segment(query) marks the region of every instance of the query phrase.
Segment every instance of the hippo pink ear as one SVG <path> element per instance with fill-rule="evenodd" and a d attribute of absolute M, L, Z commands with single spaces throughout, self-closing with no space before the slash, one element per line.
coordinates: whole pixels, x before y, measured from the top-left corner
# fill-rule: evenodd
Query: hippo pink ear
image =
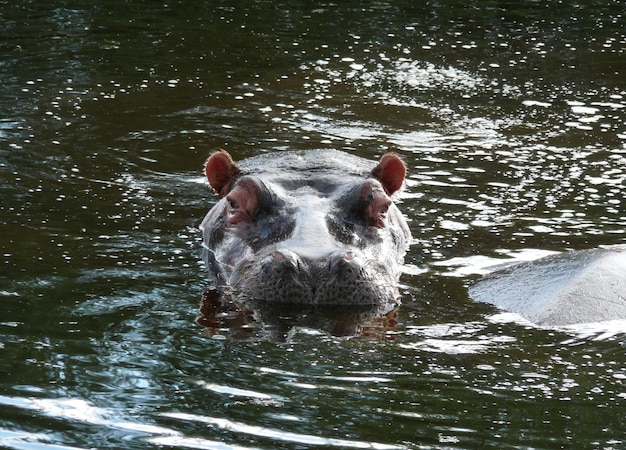
<path fill-rule="evenodd" d="M 406 167 L 404 163 L 396 153 L 386 153 L 381 159 L 379 163 L 372 171 L 372 175 L 380 181 L 385 190 L 389 196 L 401 188 L 407 173 Z"/>
<path fill-rule="evenodd" d="M 205 165 L 205 173 L 209 183 L 216 193 L 222 196 L 226 195 L 229 187 L 234 176 L 238 174 L 240 171 L 239 167 L 235 164 L 230 154 L 224 150 L 219 150 L 210 156 Z"/>

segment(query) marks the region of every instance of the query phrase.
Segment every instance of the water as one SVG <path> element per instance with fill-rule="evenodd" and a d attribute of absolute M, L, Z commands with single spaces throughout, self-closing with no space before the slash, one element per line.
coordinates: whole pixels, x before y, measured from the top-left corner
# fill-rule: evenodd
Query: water
<path fill-rule="evenodd" d="M 624 324 L 619 322 L 568 329 L 542 329 L 467 297 L 466 283 L 500 261 L 532 259 L 552 252 L 625 242 L 626 117 L 624 12 L 621 2 L 472 2 L 457 6 L 441 2 L 339 2 L 86 2 L 70 0 L 62 2 L 17 2 L 0 6 L 0 218 L 2 225 L 0 283 L 0 447 L 9 448 L 482 448 L 619 448 L 624 446 L 626 379 Z M 270 341 L 261 324 L 249 323 L 210 331 L 195 322 L 202 293 L 208 287 L 197 226 L 214 201 L 200 174 L 205 157 L 220 146 L 238 158 L 285 149 L 336 148 L 374 159 L 390 149 L 403 155 L 411 173 L 400 200 L 415 237 L 402 280 L 403 306 L 386 324 L 365 326 L 351 339 L 313 328 L 295 328 L 283 343 Z"/>

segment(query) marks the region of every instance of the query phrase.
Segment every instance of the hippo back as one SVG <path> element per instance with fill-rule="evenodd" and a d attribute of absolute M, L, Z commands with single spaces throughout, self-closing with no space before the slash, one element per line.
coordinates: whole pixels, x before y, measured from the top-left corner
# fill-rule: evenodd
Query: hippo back
<path fill-rule="evenodd" d="M 491 303 L 505 310 L 517 313 L 536 324 L 554 326 L 626 319 L 626 246 L 617 246 L 578 251 L 574 251 L 548 256 L 535 261 L 515 265 L 490 274 L 470 286 L 469 294 L 474 300 Z"/>

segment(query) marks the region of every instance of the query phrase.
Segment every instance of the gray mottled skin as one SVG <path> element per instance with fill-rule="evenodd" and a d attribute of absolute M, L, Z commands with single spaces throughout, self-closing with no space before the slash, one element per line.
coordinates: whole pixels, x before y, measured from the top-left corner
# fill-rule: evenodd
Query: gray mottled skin
<path fill-rule="evenodd" d="M 535 261 L 514 265 L 492 273 L 479 280 L 469 288 L 469 295 L 476 300 L 491 303 L 503 309 L 517 313 L 538 325 L 556 326 L 626 319 L 626 245 L 617 245 L 608 247 L 562 253 L 545 257 Z"/>
<path fill-rule="evenodd" d="M 338 151 L 324 150 L 273 153 L 247 159 L 236 163 L 236 169 L 218 167 L 213 156 L 207 161 L 206 172 L 212 186 L 222 197 L 206 216 L 201 225 L 204 243 L 204 258 L 220 289 L 235 299 L 311 304 L 375 305 L 398 302 L 397 283 L 410 235 L 405 219 L 389 198 L 404 180 L 405 166 L 394 154 L 383 160 L 393 162 L 381 169 L 378 163 Z M 236 172 L 230 177 L 228 170 Z M 377 175 L 371 172 L 378 167 Z"/>

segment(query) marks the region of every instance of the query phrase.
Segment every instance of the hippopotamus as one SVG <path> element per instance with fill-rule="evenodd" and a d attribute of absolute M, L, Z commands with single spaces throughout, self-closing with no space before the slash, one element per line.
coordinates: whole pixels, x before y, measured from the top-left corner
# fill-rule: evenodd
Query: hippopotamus
<path fill-rule="evenodd" d="M 288 151 L 264 154 L 235 162 L 228 152 L 221 150 L 210 155 L 204 167 L 207 181 L 220 199 L 207 214 L 200 226 L 203 233 L 204 260 L 219 290 L 231 299 L 245 301 L 317 305 L 379 305 L 399 303 L 398 281 L 401 267 L 411 236 L 407 222 L 392 199 L 403 186 L 407 171 L 405 164 L 396 153 L 386 153 L 376 162 L 335 150 Z"/>
<path fill-rule="evenodd" d="M 561 326 L 626 319 L 626 245 L 616 245 L 585 250 L 571 251 L 547 256 L 537 260 L 513 265 L 493 272 L 478 280 L 469 286 L 469 294 L 474 300 L 491 303 L 505 310 L 517 313 L 536 325 L 545 326 Z"/>

